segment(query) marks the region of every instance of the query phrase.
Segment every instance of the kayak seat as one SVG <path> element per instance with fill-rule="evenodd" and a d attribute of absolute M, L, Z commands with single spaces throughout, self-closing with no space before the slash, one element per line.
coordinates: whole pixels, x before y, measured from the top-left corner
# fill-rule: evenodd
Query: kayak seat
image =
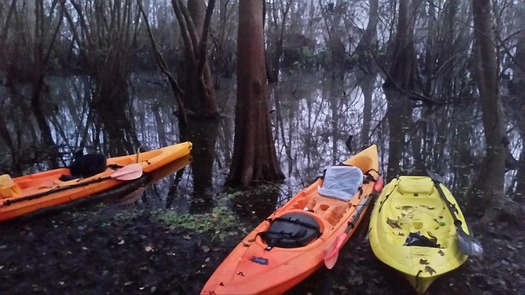
<path fill-rule="evenodd" d="M 267 243 L 269 249 L 274 247 L 289 248 L 293 248 L 302 247 L 307 245 L 318 238 L 321 234 L 319 225 L 316 219 L 308 214 L 296 212 L 292 212 L 283 215 L 275 219 L 271 220 L 271 224 L 267 231 L 260 234 L 261 238 Z"/>
<path fill-rule="evenodd" d="M 107 167 L 107 159 L 105 155 L 99 154 L 89 154 L 83 155 L 81 151 L 77 151 L 74 156 L 74 159 L 70 166 L 70 175 L 77 178 L 82 177 L 89 177 L 105 171 Z"/>
<path fill-rule="evenodd" d="M 20 196 L 22 193 L 20 186 L 16 183 L 13 180 L 8 174 L 2 174 L 4 175 L 0 175 L 0 199 Z"/>
<path fill-rule="evenodd" d="M 432 194 L 433 190 L 435 189 L 433 181 L 429 177 L 425 177 L 417 178 L 414 177 L 410 178 L 403 178 L 399 181 L 397 191 L 404 195 L 412 195 L 416 196 L 421 195 L 428 195 Z"/>
<path fill-rule="evenodd" d="M 334 198 L 344 201 L 349 201 L 356 193 L 363 183 L 364 178 L 362 170 L 354 166 L 331 166 L 325 172 L 323 185 L 318 189 L 318 193 L 323 196 Z"/>

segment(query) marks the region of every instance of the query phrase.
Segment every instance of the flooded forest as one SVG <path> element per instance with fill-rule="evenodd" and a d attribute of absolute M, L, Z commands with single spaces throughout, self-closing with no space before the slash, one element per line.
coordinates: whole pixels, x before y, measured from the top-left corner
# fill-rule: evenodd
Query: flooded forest
<path fill-rule="evenodd" d="M 522 294 L 525 290 L 525 194 L 525 2 L 514 0 L 334 0 L 266 1 L 230 0 L 4 0 L 0 5 L 0 173 L 15 177 L 70 165 L 75 152 L 102 153 L 108 157 L 132 154 L 187 141 L 193 143 L 191 157 L 158 174 L 136 191 L 123 193 L 42 216 L 0 224 L 0 294 L 61 293 L 197 294 L 218 264 L 250 230 L 323 173 L 328 166 L 338 164 L 373 143 L 379 148 L 379 171 L 386 182 L 402 175 L 427 175 L 427 169 L 438 173 L 456 198 L 476 236 L 484 243 L 486 256 L 469 260 L 461 271 L 438 280 L 426 294 Z M 373 258 L 364 233 L 345 251 L 335 269 L 319 271 L 286 294 L 409 294 L 410 288 L 397 285 Z M 250 9 L 239 9 L 245 1 L 252 7 L 262 3 L 261 21 L 255 22 Z"/>

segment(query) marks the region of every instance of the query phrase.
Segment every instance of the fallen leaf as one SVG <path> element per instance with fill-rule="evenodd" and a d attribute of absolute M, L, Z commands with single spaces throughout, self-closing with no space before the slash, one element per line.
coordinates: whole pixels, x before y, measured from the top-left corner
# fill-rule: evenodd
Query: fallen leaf
<path fill-rule="evenodd" d="M 427 265 L 425 268 L 425 271 L 431 275 L 436 274 L 436 271 L 431 267 Z"/>
<path fill-rule="evenodd" d="M 389 218 L 387 218 L 387 224 L 393 228 L 396 229 L 402 229 L 400 225 L 399 226 L 398 222 Z"/>
<path fill-rule="evenodd" d="M 427 233 L 429 236 L 431 241 L 437 244 L 437 237 L 436 237 L 429 231 L 427 231 Z"/>
<path fill-rule="evenodd" d="M 206 253 L 210 251 L 210 248 L 204 245 L 202 247 L 201 245 L 201 249 L 204 250 L 202 251 Z"/>
<path fill-rule="evenodd" d="M 190 235 L 188 234 L 184 235 L 183 234 L 183 239 L 187 240 L 191 240 L 192 239 Z"/>

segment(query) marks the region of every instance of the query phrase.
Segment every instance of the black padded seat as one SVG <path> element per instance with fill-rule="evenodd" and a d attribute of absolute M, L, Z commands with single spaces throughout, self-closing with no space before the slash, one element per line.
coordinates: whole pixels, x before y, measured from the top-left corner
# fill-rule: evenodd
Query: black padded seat
<path fill-rule="evenodd" d="M 261 234 L 261 236 L 268 245 L 270 247 L 293 248 L 302 247 L 317 239 L 321 234 L 319 224 L 315 218 L 306 213 L 292 212 L 284 215 L 271 221 L 271 225 L 267 231 Z"/>

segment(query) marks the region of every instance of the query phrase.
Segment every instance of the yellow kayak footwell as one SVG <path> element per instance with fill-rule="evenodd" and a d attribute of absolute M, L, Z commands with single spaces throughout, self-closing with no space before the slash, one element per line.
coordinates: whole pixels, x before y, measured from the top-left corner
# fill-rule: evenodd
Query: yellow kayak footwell
<path fill-rule="evenodd" d="M 402 273 L 420 294 L 424 293 L 436 278 L 459 267 L 468 257 L 460 252 L 453 218 L 446 205 L 441 198 L 431 179 L 425 176 L 402 176 L 391 181 L 383 190 L 372 211 L 369 228 L 371 248 L 376 256 L 384 263 Z M 468 229 L 463 215 L 455 199 L 448 189 L 441 185 L 446 197 L 458 210 L 457 218 L 462 222 L 462 229 L 468 234 Z"/>

